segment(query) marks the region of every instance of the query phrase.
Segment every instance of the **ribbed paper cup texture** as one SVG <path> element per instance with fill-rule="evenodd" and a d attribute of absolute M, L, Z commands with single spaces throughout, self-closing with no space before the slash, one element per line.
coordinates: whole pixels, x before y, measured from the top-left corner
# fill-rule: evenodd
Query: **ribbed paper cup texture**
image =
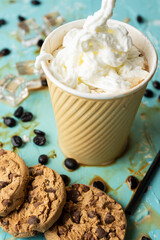
<path fill-rule="evenodd" d="M 59 142 L 62 152 L 68 157 L 76 159 L 79 163 L 87 165 L 104 165 L 110 163 L 123 153 L 127 143 L 130 130 L 148 82 L 155 72 L 157 64 L 157 55 L 153 46 L 149 40 L 138 30 L 127 24 L 113 20 L 109 20 L 111 21 L 125 26 L 132 37 L 133 43 L 145 56 L 147 60 L 149 69 L 149 75 L 143 82 L 126 93 L 112 96 L 110 97 L 100 94 L 94 94 L 82 93 L 68 87 L 59 82 L 50 71 L 46 62 L 41 62 L 42 67 L 47 77 L 50 94 L 59 134 Z M 80 28 L 84 25 L 84 20 L 79 20 L 63 25 L 48 35 L 44 43 L 41 51 L 45 51 L 51 53 L 62 45 L 63 37 L 68 31 L 74 27 Z"/>

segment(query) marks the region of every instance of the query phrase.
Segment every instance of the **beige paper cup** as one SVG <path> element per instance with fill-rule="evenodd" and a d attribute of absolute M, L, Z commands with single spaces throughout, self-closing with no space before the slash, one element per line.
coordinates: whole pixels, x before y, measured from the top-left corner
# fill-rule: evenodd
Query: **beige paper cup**
<path fill-rule="evenodd" d="M 77 160 L 79 163 L 87 165 L 102 165 L 109 164 L 122 154 L 126 146 L 129 132 L 147 85 L 149 81 L 152 77 L 156 69 L 157 63 L 157 54 L 151 42 L 139 31 L 133 27 L 125 23 L 113 20 L 109 21 L 120 24 L 126 27 L 132 38 L 134 44 L 145 56 L 148 62 L 149 68 L 149 74 L 147 78 L 137 86 L 125 93 L 108 97 L 104 95 L 83 93 L 70 88 L 59 82 L 51 73 L 46 62 L 42 60 L 41 64 L 48 80 L 48 85 L 59 134 L 59 140 L 60 148 L 67 157 L 71 157 Z M 62 45 L 64 35 L 71 29 L 75 27 L 80 29 L 83 25 L 85 20 L 78 20 L 64 25 L 58 28 L 49 34 L 44 43 L 41 50 L 51 54 Z"/>

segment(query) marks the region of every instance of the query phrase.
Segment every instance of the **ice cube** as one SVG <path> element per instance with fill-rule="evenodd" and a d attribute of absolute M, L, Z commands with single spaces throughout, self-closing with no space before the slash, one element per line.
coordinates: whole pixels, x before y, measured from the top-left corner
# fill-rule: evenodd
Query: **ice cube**
<path fill-rule="evenodd" d="M 35 62 L 34 60 L 30 60 L 30 61 L 17 62 L 16 65 L 17 70 L 20 76 L 21 75 L 30 75 L 34 74 L 34 66 Z"/>
<path fill-rule="evenodd" d="M 35 62 L 34 60 L 30 60 L 28 61 L 20 62 L 16 63 L 16 67 L 19 74 L 19 75 L 23 75 L 23 78 L 25 78 L 26 86 L 27 86 L 28 90 L 33 90 L 38 89 L 42 87 L 41 76 L 41 72 L 35 72 L 34 66 Z"/>
<path fill-rule="evenodd" d="M 45 35 L 48 35 L 54 28 L 59 26 L 63 24 L 65 21 L 63 17 L 61 16 L 59 12 L 52 12 L 50 13 L 49 13 L 44 16 L 43 17 L 44 25 L 43 27 Z"/>
<path fill-rule="evenodd" d="M 6 76 L 1 80 L 0 81 L 0 98 L 4 101 L 11 105 L 11 106 L 15 106 L 17 105 L 28 96 L 28 90 L 25 83 L 25 80 L 22 78 L 21 77 L 10 74 Z"/>
<path fill-rule="evenodd" d="M 34 45 L 36 45 L 38 41 L 41 37 L 41 29 L 39 25 L 37 23 L 34 18 L 33 18 L 26 20 L 18 23 L 18 34 L 19 38 L 22 42 L 23 45 L 27 47 Z"/>

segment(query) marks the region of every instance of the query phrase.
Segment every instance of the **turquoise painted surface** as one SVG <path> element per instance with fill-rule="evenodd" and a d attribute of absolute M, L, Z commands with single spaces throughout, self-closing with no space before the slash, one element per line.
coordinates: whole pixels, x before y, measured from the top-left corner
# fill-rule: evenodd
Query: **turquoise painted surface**
<path fill-rule="evenodd" d="M 149 84 L 149 88 L 154 90 L 154 97 L 150 99 L 143 98 L 143 102 L 140 107 L 131 131 L 128 148 L 124 155 L 113 165 L 104 167 L 81 167 L 74 172 L 67 172 L 62 165 L 64 157 L 58 146 L 58 135 L 49 95 L 48 90 L 43 90 L 32 92 L 28 98 L 21 104 L 26 110 L 31 111 L 34 115 L 33 121 L 28 123 L 23 123 L 17 120 L 17 126 L 12 129 L 5 127 L 3 123 L 3 116 L 12 116 L 15 109 L 0 101 L 0 140 L 3 144 L 5 149 L 13 149 L 10 140 L 12 135 L 17 134 L 21 136 L 26 135 L 30 137 L 31 141 L 16 151 L 25 161 L 30 167 L 38 163 L 38 158 L 40 154 L 47 154 L 51 155 L 55 151 L 56 157 L 50 158 L 48 166 L 61 173 L 69 175 L 71 179 L 71 184 L 76 182 L 88 184 L 95 176 L 99 176 L 105 180 L 111 188 L 108 193 L 120 202 L 125 208 L 132 194 L 125 182 L 128 175 L 135 174 L 140 180 L 143 177 L 156 153 L 160 147 L 160 130 L 159 126 L 160 112 L 160 103 L 157 99 L 160 94 L 160 90 L 155 90 L 152 85 L 152 81 L 160 78 L 159 65 L 158 69 L 153 79 Z M 42 16 L 49 12 L 58 10 L 67 21 L 84 18 L 91 14 L 100 7 L 101 0 L 41 0 L 42 4 L 39 6 L 34 6 L 30 4 L 30 0 L 16 0 L 12 1 L 6 0 L 0 0 L 0 18 L 5 18 L 9 24 L 0 28 L 0 49 L 8 47 L 13 51 L 10 55 L 0 59 L 0 79 L 7 73 L 16 73 L 15 62 L 35 59 L 37 53 L 38 47 L 34 46 L 26 48 L 16 39 L 15 34 L 17 30 L 17 16 L 21 15 L 27 18 L 34 17 L 41 26 L 42 22 Z M 137 240 L 144 234 L 149 234 L 153 240 L 160 240 L 160 192 L 159 188 L 160 178 L 160 168 L 157 172 L 142 200 L 140 205 L 133 217 L 128 218 L 128 226 L 126 240 Z M 130 23 L 146 34 L 154 44 L 158 53 L 159 53 L 160 44 L 159 40 L 160 36 L 160 0 L 151 0 L 117 0 L 113 18 L 123 21 L 127 16 L 131 19 Z M 40 147 L 33 144 L 33 129 L 36 127 L 47 133 L 47 145 Z M 11 236 L 0 229 L 0 240 L 5 240 L 10 238 Z M 137 14 L 141 14 L 146 20 L 144 24 L 137 23 L 136 18 Z M 44 239 L 43 235 L 38 235 L 35 239 L 39 240 Z"/>

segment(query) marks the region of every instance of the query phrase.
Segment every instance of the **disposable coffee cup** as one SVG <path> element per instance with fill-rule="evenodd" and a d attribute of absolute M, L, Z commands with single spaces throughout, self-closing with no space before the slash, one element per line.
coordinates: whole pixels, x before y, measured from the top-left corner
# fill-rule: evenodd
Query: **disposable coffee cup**
<path fill-rule="evenodd" d="M 109 164 L 122 154 L 126 147 L 129 134 L 131 127 L 147 85 L 156 70 L 157 64 L 157 55 L 155 49 L 149 39 L 138 30 L 128 24 L 114 20 L 109 20 L 109 22 L 119 24 L 126 28 L 132 38 L 133 43 L 141 52 L 145 57 L 148 63 L 149 73 L 146 79 L 145 79 L 139 84 L 125 93 L 115 94 L 111 96 L 107 96 L 103 94 L 96 94 L 80 92 L 65 85 L 56 79 L 49 69 L 47 61 L 41 61 L 42 68 L 47 78 L 49 90 L 59 134 L 59 144 L 62 151 L 66 157 L 70 157 L 76 159 L 80 164 L 89 165 L 104 165 Z M 41 50 L 51 54 L 62 45 L 63 39 L 67 32 L 73 28 L 82 28 L 85 20 L 78 20 L 66 24 L 51 32 L 45 40 Z"/>

